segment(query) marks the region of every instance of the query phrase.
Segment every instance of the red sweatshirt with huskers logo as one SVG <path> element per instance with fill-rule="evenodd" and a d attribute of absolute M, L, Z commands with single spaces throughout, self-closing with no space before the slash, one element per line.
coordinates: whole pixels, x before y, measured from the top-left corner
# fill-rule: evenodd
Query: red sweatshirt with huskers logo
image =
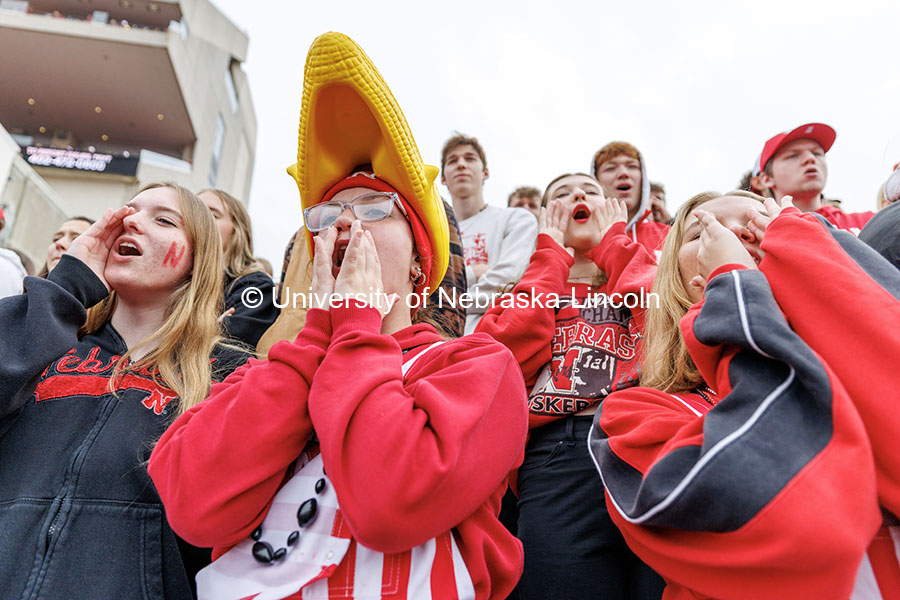
<path fill-rule="evenodd" d="M 601 243 L 587 255 L 607 274 L 608 281 L 601 287 L 567 281 L 573 259 L 566 250 L 546 234 L 539 234 L 536 248 L 525 274 L 505 303 L 499 299 L 479 323 L 476 331 L 486 333 L 510 348 L 519 364 L 529 391 L 529 426 L 535 428 L 559 418 L 574 414 L 598 402 L 613 390 L 637 384 L 638 349 L 643 323 L 644 308 L 657 266 L 653 253 L 626 233 L 624 222 L 611 226 Z M 653 238 L 652 243 L 659 244 L 661 239 Z"/>

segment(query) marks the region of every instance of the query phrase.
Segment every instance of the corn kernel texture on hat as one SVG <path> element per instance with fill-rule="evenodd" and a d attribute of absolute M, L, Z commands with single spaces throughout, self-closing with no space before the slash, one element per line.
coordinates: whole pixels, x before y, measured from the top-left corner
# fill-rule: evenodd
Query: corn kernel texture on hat
<path fill-rule="evenodd" d="M 304 71 L 304 83 L 300 118 L 297 163 L 287 169 L 298 184 L 303 210 L 321 201 L 326 191 L 360 165 L 371 164 L 374 174 L 394 187 L 403 195 L 425 227 L 431 244 L 431 266 L 427 285 L 433 290 L 437 288 L 445 273 L 449 259 L 449 234 L 445 212 L 436 184 L 439 168 L 424 164 L 406 120 L 392 93 L 371 60 L 353 40 L 341 33 L 329 32 L 316 38 L 309 49 Z"/>

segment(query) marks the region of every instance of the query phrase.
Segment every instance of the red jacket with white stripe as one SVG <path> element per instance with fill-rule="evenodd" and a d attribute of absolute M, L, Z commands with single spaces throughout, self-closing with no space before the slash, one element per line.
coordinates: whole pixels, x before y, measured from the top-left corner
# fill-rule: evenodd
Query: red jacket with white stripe
<path fill-rule="evenodd" d="M 650 288 L 656 269 L 656 259 L 643 244 L 634 242 L 622 223 L 616 223 L 588 255 L 608 277 L 607 283 L 599 288 L 567 281 L 573 259 L 566 250 L 546 234 L 539 234 L 536 248 L 523 278 L 513 289 L 513 297 L 523 300 L 514 304 L 495 303 L 478 324 L 476 331 L 486 333 L 512 350 L 522 370 L 526 386 L 532 390 L 529 401 L 529 425 L 533 428 L 578 412 L 597 402 L 612 390 L 633 385 L 637 382 L 637 360 L 643 311 L 639 306 L 632 309 L 607 302 L 590 302 L 595 294 L 618 294 L 615 304 L 623 304 L 625 294 L 638 298 Z M 555 307 L 552 301 L 555 296 L 566 299 Z"/>
<path fill-rule="evenodd" d="M 719 403 L 713 409 L 699 393 L 669 394 L 646 388 L 633 388 L 608 397 L 591 433 L 591 451 L 605 484 L 611 514 L 635 552 L 669 581 L 665 598 L 849 598 L 900 598 L 897 528 L 883 526 L 879 504 L 897 514 L 899 453 L 891 442 L 900 434 L 900 417 L 884 400 L 886 390 L 897 390 L 900 376 L 890 358 L 900 355 L 900 336 L 882 324 L 900 316 L 900 273 L 848 233 L 826 228 L 813 216 L 790 208 L 771 224 L 761 247 L 765 253 L 759 272 L 722 268 L 711 277 L 703 304 L 692 308 L 681 324 L 684 338 L 705 380 L 718 392 Z"/>
<path fill-rule="evenodd" d="M 353 578 L 365 578 L 370 586 L 372 574 L 358 571 L 361 553 L 381 555 L 378 564 L 381 598 L 407 598 L 407 586 L 425 578 L 433 598 L 504 598 L 514 586 L 522 570 L 522 545 L 496 520 L 509 471 L 519 465 L 528 425 L 522 377 L 509 351 L 484 335 L 465 336 L 433 348 L 402 375 L 401 363 L 442 339 L 429 325 L 413 325 L 391 336 L 379 334 L 381 322 L 374 308 L 360 306 L 309 311 L 305 326 L 295 341 L 273 345 L 266 362 L 254 360 L 211 389 L 209 398 L 180 417 L 162 437 L 148 466 L 174 529 L 196 544 L 215 547 L 216 558 L 243 540 L 264 520 L 275 496 L 313 430 L 319 442 L 325 471 L 341 508 L 332 537 L 352 539 L 343 561 L 312 585 L 326 586 L 332 596 L 354 597 Z M 423 544 L 436 550 L 425 563 L 417 551 Z M 456 547 L 467 573 L 460 573 L 452 551 Z"/>

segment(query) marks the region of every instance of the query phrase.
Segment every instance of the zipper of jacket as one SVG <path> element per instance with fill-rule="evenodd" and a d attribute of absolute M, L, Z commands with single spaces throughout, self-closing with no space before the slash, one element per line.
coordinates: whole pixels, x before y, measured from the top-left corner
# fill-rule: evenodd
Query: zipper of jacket
<path fill-rule="evenodd" d="M 63 504 L 65 501 L 66 495 L 61 500 L 56 508 L 55 514 L 47 531 L 45 538 L 45 551 L 48 549 L 56 532 L 56 528 L 59 520 Z"/>
<path fill-rule="evenodd" d="M 118 400 L 117 398 L 109 398 L 98 414 L 94 425 L 85 437 L 75 454 L 65 476 L 61 490 L 62 494 L 55 499 L 54 515 L 45 532 L 44 556 L 42 562 L 47 563 L 47 553 L 60 531 L 60 522 L 67 514 L 71 508 L 71 501 L 74 485 L 73 481 L 78 479 L 84 458 L 92 446 L 94 441 L 107 422 Z M 45 565 L 41 565 L 41 571 L 45 570 Z"/>
<path fill-rule="evenodd" d="M 98 412 L 93 425 L 83 438 L 66 470 L 59 493 L 51 505 L 52 517 L 44 533 L 44 550 L 37 564 L 32 565 L 33 571 L 28 579 L 22 600 L 36 600 L 42 595 L 42 587 L 53 552 L 52 548 L 66 522 L 68 515 L 71 511 L 72 500 L 85 456 L 108 421 L 119 399 L 116 397 L 108 398 Z M 114 348 L 112 352 L 121 356 L 128 349 L 120 335 L 108 324 L 109 330 L 112 334 Z M 109 350 L 109 341 L 100 339 L 98 345 Z"/>
<path fill-rule="evenodd" d="M 108 420 L 113 408 L 120 399 L 113 397 L 108 399 L 98 414 L 94 425 L 84 438 L 73 459 L 65 476 L 62 487 L 63 493 L 56 508 L 55 514 L 45 534 L 45 552 L 48 550 L 58 529 L 59 522 L 62 515 L 63 509 L 70 495 L 71 480 L 79 475 L 81 464 L 85 455 Z M 117 350 L 119 355 L 127 351 L 127 347 L 122 337 L 109 325 L 109 331 L 112 335 L 114 344 L 118 346 Z"/>

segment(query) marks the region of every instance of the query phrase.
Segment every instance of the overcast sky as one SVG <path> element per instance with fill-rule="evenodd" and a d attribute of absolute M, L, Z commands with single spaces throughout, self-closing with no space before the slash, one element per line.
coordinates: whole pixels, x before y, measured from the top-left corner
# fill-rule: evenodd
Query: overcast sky
<path fill-rule="evenodd" d="M 331 29 L 349 35 L 367 52 L 391 88 L 405 114 L 426 162 L 439 165 L 441 144 L 456 130 L 478 137 L 486 150 L 490 172 L 484 194 L 490 204 L 503 205 L 509 192 L 521 184 L 542 188 L 559 173 L 588 170 L 593 152 L 616 138 L 631 142 L 643 152 L 651 180 L 664 183 L 671 211 L 698 191 L 733 189 L 771 135 L 816 120 L 834 126 L 839 136 L 828 155 L 829 176 L 825 195 L 842 199 L 848 211 L 874 210 L 876 191 L 900 157 L 900 42 L 900 3 L 896 0 L 859 0 L 832 8 L 823 1 L 764 0 L 626 2 L 551 0 L 425 2 L 393 0 L 327 2 L 323 0 L 212 0 L 250 39 L 246 69 L 259 125 L 250 206 L 257 254 L 272 261 L 277 276 L 285 243 L 301 222 L 299 193 L 284 168 L 295 161 L 304 60 L 314 37 Z"/>

